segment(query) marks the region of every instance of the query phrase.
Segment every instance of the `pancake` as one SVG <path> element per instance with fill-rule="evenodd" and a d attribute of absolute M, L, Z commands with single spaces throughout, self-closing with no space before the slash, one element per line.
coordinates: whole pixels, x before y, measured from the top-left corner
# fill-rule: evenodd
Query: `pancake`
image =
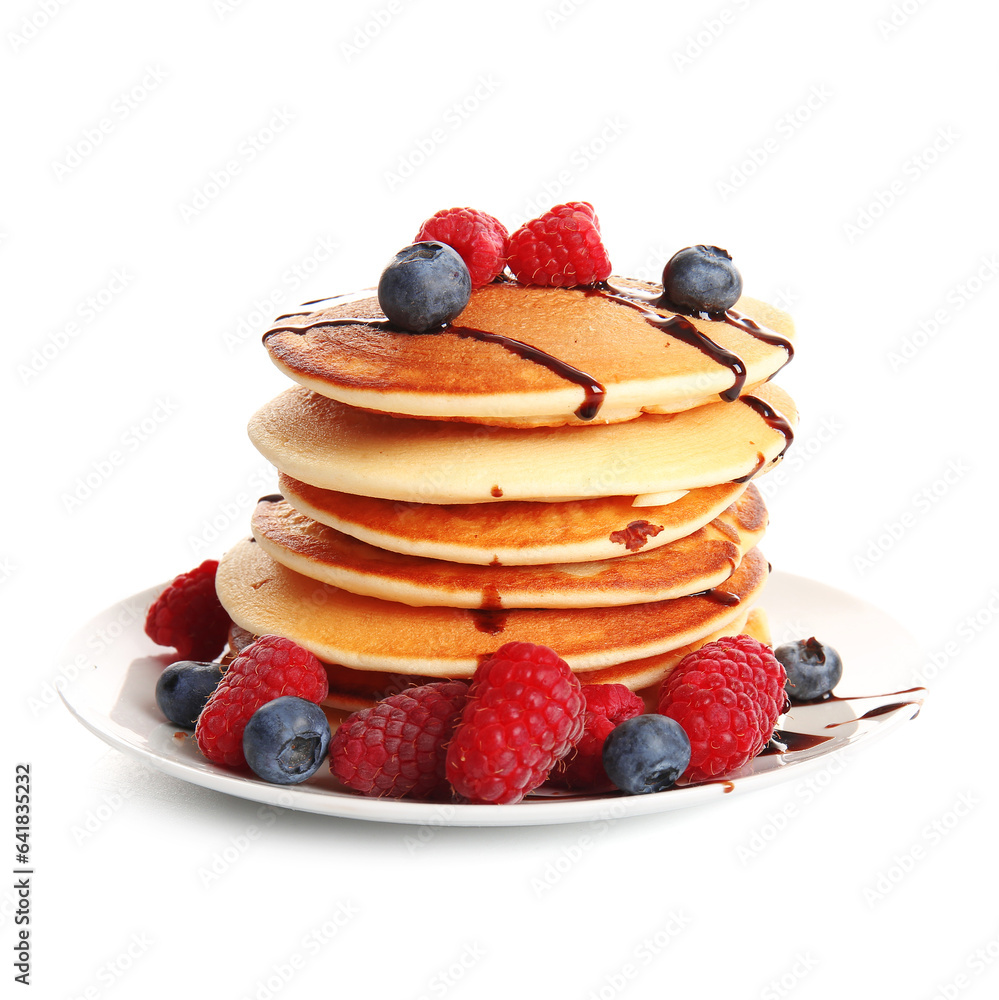
<path fill-rule="evenodd" d="M 728 635 L 749 634 L 763 642 L 769 642 L 765 613 L 755 608 L 719 630 L 703 638 L 660 655 L 627 662 L 610 667 L 578 674 L 584 684 L 603 683 L 620 683 L 649 697 L 651 711 L 655 711 L 659 685 L 687 654 L 707 643 Z M 324 663 L 328 675 L 329 693 L 322 706 L 350 712 L 370 707 L 380 700 L 417 685 L 441 679 L 352 669 Z"/>
<path fill-rule="evenodd" d="M 528 565 L 608 559 L 657 548 L 696 531 L 738 499 L 747 485 L 732 483 L 683 492 L 673 502 L 635 507 L 636 497 L 604 497 L 549 504 L 526 501 L 499 501 L 488 505 L 404 503 L 320 489 L 280 473 L 279 488 L 286 500 L 306 516 L 378 547 L 403 554 L 471 564 Z"/>
<path fill-rule="evenodd" d="M 753 486 L 718 517 L 691 534 L 662 547 L 610 560 L 528 566 L 470 565 L 399 554 L 375 547 L 306 517 L 285 501 L 266 498 L 259 502 L 250 520 L 256 542 L 274 559 L 295 572 L 354 593 L 410 605 L 481 609 L 518 608 L 581 608 L 618 606 L 666 600 L 704 591 L 724 583 L 747 552 L 763 538 L 768 515 L 758 492 Z"/>
<path fill-rule="evenodd" d="M 392 500 L 448 504 L 515 500 L 560 501 L 602 496 L 622 496 L 714 486 L 760 473 L 784 452 L 791 435 L 780 430 L 780 417 L 793 426 L 798 416 L 789 396 L 771 382 L 733 402 L 715 402 L 676 414 L 647 414 L 622 424 L 527 429 L 487 427 L 464 423 L 397 418 L 355 409 L 296 385 L 256 412 L 248 428 L 253 445 L 280 471 L 315 487 Z M 753 405 L 776 412 L 777 419 L 763 417 Z"/>
<path fill-rule="evenodd" d="M 264 337 L 271 360 L 287 375 L 313 391 L 356 407 L 410 416 L 527 426 L 580 424 L 579 407 L 596 402 L 584 384 L 594 384 L 606 392 L 593 420 L 611 422 L 631 419 L 643 412 L 674 412 L 709 403 L 734 386 L 734 370 L 678 337 L 702 334 L 743 362 L 748 387 L 769 380 L 789 359 L 789 351 L 750 332 L 764 327 L 763 335 L 793 341 L 793 322 L 783 311 L 744 296 L 726 316 L 747 316 L 753 323 L 745 328 L 724 320 L 682 317 L 666 328 L 642 317 L 673 319 L 672 311 L 654 308 L 649 301 L 625 303 L 605 289 L 535 287 L 504 280 L 473 291 L 468 305 L 449 328 L 415 336 L 387 326 L 375 297 L 346 296 L 317 311 L 281 318 Z M 654 286 L 613 278 L 617 291 L 646 298 L 659 293 Z M 544 353 L 549 362 L 524 356 L 523 344 Z M 344 323 L 349 318 L 383 320 L 378 323 Z M 559 364 L 576 369 L 568 376 Z"/>
<path fill-rule="evenodd" d="M 575 671 L 586 671 L 665 652 L 708 635 L 733 621 L 754 603 L 768 576 L 767 562 L 755 547 L 747 554 L 724 586 L 724 592 L 621 607 L 574 609 L 519 609 L 495 611 L 409 606 L 350 593 L 293 572 L 271 558 L 260 545 L 248 540 L 239 543 L 222 558 L 215 577 L 218 597 L 236 625 L 254 634 L 278 633 L 307 648 L 323 661 L 359 668 L 442 677 L 471 677 L 480 658 L 508 641 L 530 641 L 554 648 Z"/>
<path fill-rule="evenodd" d="M 649 710 L 655 711 L 659 684 L 686 655 L 707 643 L 727 635 L 748 634 L 767 644 L 771 642 L 765 612 L 754 607 L 747 615 L 742 615 L 715 633 L 666 653 L 580 674 L 583 683 L 620 683 L 643 694 L 649 703 Z M 417 685 L 442 679 L 430 677 L 347 668 L 337 664 L 323 663 L 328 678 L 329 694 L 322 704 L 325 710 L 348 713 L 371 707 L 378 701 Z"/>

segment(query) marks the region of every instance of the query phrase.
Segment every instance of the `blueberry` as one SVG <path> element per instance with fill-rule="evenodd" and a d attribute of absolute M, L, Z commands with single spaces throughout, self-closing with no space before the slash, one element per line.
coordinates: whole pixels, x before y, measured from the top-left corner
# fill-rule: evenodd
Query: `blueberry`
<path fill-rule="evenodd" d="M 312 702 L 294 696 L 283 696 L 266 703 L 251 716 L 244 730 L 243 751 L 249 766 L 261 779 L 278 784 L 293 784 L 302 782 L 315 773 L 327 755 L 331 736 L 329 724 L 323 710 Z"/>
<path fill-rule="evenodd" d="M 688 736 L 675 720 L 659 714 L 646 714 L 627 719 L 613 729 L 604 742 L 602 757 L 604 768 L 611 781 L 621 790 L 633 794 L 639 794 L 662 791 L 672 786 L 689 765 L 691 748 Z"/>
<path fill-rule="evenodd" d="M 435 241 L 423 241 L 406 247 L 398 252 L 382 273 L 377 290 L 379 305 L 392 324 L 408 332 L 423 333 L 451 322 L 467 305 L 471 292 L 471 281 L 468 269 L 459 254 L 449 246 Z"/>
<path fill-rule="evenodd" d="M 784 667 L 787 675 L 785 690 L 793 702 L 812 701 L 823 697 L 835 687 L 842 675 L 842 663 L 838 651 L 812 637 L 806 640 L 800 640 L 779 646 L 774 650 L 774 654 Z"/>
<path fill-rule="evenodd" d="M 699 245 L 679 250 L 667 263 L 663 272 L 663 295 L 658 305 L 681 312 L 722 312 L 734 306 L 742 292 L 742 279 L 727 250 L 712 246 Z"/>
<path fill-rule="evenodd" d="M 155 695 L 158 706 L 169 722 L 184 728 L 193 729 L 202 710 L 222 677 L 222 669 L 219 663 L 183 660 L 174 662 L 166 668 L 157 680 Z"/>

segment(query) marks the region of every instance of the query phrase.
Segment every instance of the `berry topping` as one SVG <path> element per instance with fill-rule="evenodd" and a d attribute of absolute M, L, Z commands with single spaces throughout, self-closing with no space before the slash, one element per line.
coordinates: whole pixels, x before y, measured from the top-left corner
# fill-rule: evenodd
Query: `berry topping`
<path fill-rule="evenodd" d="M 195 734 L 199 748 L 205 757 L 214 762 L 236 767 L 246 764 L 242 744 L 245 726 L 255 711 L 268 702 L 285 695 L 297 696 L 319 704 L 328 694 L 328 684 L 326 672 L 319 660 L 310 652 L 287 639 L 273 635 L 265 635 L 244 648 L 232 662 L 198 719 Z"/>
<path fill-rule="evenodd" d="M 222 668 L 219 663 L 182 660 L 170 664 L 158 678 L 155 690 L 156 703 L 168 721 L 183 728 L 193 729 L 202 710 L 223 676 Z"/>
<path fill-rule="evenodd" d="M 785 704 L 785 671 L 770 649 L 746 634 L 718 639 L 688 654 L 666 678 L 660 691 L 659 712 L 679 722 L 691 741 L 691 760 L 684 776 L 692 781 L 718 777 L 742 766 L 758 754 L 769 741 Z"/>
<path fill-rule="evenodd" d="M 645 709 L 644 701 L 622 684 L 583 684 L 581 688 L 585 703 L 584 730 L 572 754 L 568 755 L 562 765 L 554 768 L 549 777 L 547 785 L 579 791 L 595 791 L 608 788 L 611 784 L 605 771 L 601 756 L 605 739 L 620 722 L 642 714 Z"/>
<path fill-rule="evenodd" d="M 786 692 L 793 702 L 813 701 L 825 697 L 838 683 L 842 676 L 842 663 L 838 651 L 812 637 L 781 645 L 774 650 L 774 654 L 784 667 L 787 675 Z"/>
<path fill-rule="evenodd" d="M 579 682 L 566 663 L 549 648 L 525 642 L 507 643 L 477 668 L 462 715 L 447 752 L 446 775 L 457 793 L 475 803 L 515 803 L 546 780 L 555 763 L 566 755 L 580 738 L 584 725 L 585 703 Z"/>
<path fill-rule="evenodd" d="M 663 294 L 657 305 L 680 313 L 723 312 L 735 305 L 742 293 L 742 279 L 727 250 L 712 246 L 699 245 L 679 250 L 666 264 L 663 273 Z"/>
<path fill-rule="evenodd" d="M 218 564 L 216 560 L 206 560 L 200 566 L 175 578 L 159 595 L 148 610 L 145 622 L 145 632 L 156 644 L 174 647 L 177 651 L 177 659 L 206 661 L 215 658 L 224 648 L 230 624 L 229 616 L 219 601 L 215 589 L 215 576 Z"/>
<path fill-rule="evenodd" d="M 631 794 L 641 794 L 659 792 L 670 788 L 687 768 L 691 754 L 690 740 L 681 725 L 673 719 L 659 714 L 646 714 L 627 719 L 614 728 L 606 738 L 603 748 L 603 765 L 612 782 L 621 790 Z"/>
<path fill-rule="evenodd" d="M 469 271 L 472 288 L 479 288 L 493 281 L 503 270 L 506 264 L 508 231 L 497 219 L 490 215 L 470 208 L 452 208 L 440 211 L 424 222 L 416 236 L 415 241 L 437 241 L 448 245 L 461 256 Z"/>
<path fill-rule="evenodd" d="M 601 240 L 599 223 L 591 204 L 584 202 L 575 202 L 556 206 L 538 218 L 530 221 L 512 234 L 508 246 L 510 268 L 521 283 L 557 287 L 587 286 L 606 280 L 611 272 L 611 265 Z"/>
<path fill-rule="evenodd" d="M 446 746 L 452 735 L 467 696 L 468 685 L 460 681 L 444 681 L 414 687 L 384 699 L 374 706 L 350 715 L 335 733 L 330 749 L 330 767 L 333 774 L 345 785 L 366 795 L 396 798 L 431 799 L 451 796 L 445 774 Z"/>
<path fill-rule="evenodd" d="M 437 241 L 425 241 L 410 245 L 398 252 L 382 273 L 377 290 L 379 305 L 391 323 L 403 330 L 414 333 L 422 333 L 449 324 L 467 305 L 471 291 L 471 281 L 468 269 L 458 252 L 445 244 Z"/>
<path fill-rule="evenodd" d="M 302 782 L 316 772 L 326 757 L 330 741 L 330 726 L 323 710 L 314 702 L 292 696 L 282 696 L 263 705 L 251 716 L 245 727 L 242 740 L 243 751 L 248 765 L 263 780 L 279 784 L 294 784 Z"/>

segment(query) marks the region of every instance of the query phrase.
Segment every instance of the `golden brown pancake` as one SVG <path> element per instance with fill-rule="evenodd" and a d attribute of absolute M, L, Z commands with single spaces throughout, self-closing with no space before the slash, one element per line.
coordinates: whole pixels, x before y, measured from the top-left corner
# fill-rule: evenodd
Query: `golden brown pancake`
<path fill-rule="evenodd" d="M 659 684 L 687 654 L 722 636 L 747 633 L 765 642 L 766 631 L 761 632 L 757 624 L 766 617 L 757 609 L 744 613 L 723 628 L 705 637 L 665 653 L 578 674 L 583 684 L 620 683 L 638 692 L 646 689 L 657 698 Z M 442 679 L 353 669 L 325 663 L 330 690 L 323 706 L 352 712 L 374 705 L 377 701 L 416 685 Z M 650 710 L 657 708 L 653 702 Z"/>
<path fill-rule="evenodd" d="M 747 615 L 742 615 L 715 633 L 663 654 L 583 673 L 579 676 L 584 683 L 621 683 L 646 697 L 651 711 L 655 711 L 660 683 L 685 656 L 705 644 L 726 635 L 748 634 L 766 644 L 771 642 L 765 612 L 755 607 Z M 345 714 L 370 707 L 380 700 L 420 684 L 436 681 L 440 678 L 347 668 L 337 664 L 323 663 L 328 677 L 329 693 L 323 704 L 324 709 Z M 337 725 L 344 719 L 341 714 L 336 720 Z"/>
<path fill-rule="evenodd" d="M 404 555 L 381 549 L 306 517 L 287 502 L 265 498 L 258 503 L 250 522 L 256 542 L 273 558 L 295 572 L 351 592 L 410 605 L 484 609 L 515 608 L 579 608 L 617 606 L 667 600 L 707 590 L 725 582 L 748 550 L 762 540 L 768 515 L 757 490 L 752 486 L 731 506 L 706 525 L 669 545 L 610 560 L 526 566 L 472 565 Z"/>
<path fill-rule="evenodd" d="M 755 398 L 794 425 L 798 416 L 790 397 L 771 382 L 734 402 L 715 402 L 676 414 L 647 414 L 625 423 L 525 429 L 489 427 L 459 422 L 404 419 L 358 410 L 296 385 L 256 412 L 248 428 L 253 445 L 281 471 L 309 485 L 348 493 L 409 502 L 454 503 L 494 502 L 498 499 L 550 501 L 692 489 L 734 481 L 757 474 L 777 459 L 787 444 L 787 437 L 750 404 Z"/>
<path fill-rule="evenodd" d="M 374 297 L 335 301 L 319 311 L 278 320 L 264 341 L 271 358 L 280 369 L 307 388 L 356 407 L 420 417 L 527 426 L 579 424 L 578 408 L 592 399 L 580 384 L 503 344 L 476 339 L 476 333 L 494 334 L 535 348 L 604 387 L 606 394 L 594 420 L 612 422 L 632 419 L 643 411 L 674 412 L 711 402 L 734 385 L 733 370 L 659 326 L 647 322 L 642 313 L 669 319 L 674 313 L 646 304 L 626 305 L 595 289 L 526 287 L 514 281 L 493 283 L 473 292 L 468 305 L 449 328 L 418 336 L 367 322 L 320 325 L 325 322 L 349 319 L 385 319 Z M 681 317 L 745 364 L 747 387 L 764 382 L 786 363 L 789 352 L 725 321 Z M 793 342 L 793 323 L 783 311 L 745 296 L 735 310 L 780 336 Z M 652 286 L 622 279 L 612 279 L 633 292 L 651 293 Z"/>
<path fill-rule="evenodd" d="M 508 641 L 531 641 L 556 650 L 574 670 L 585 671 L 665 652 L 713 633 L 738 617 L 754 603 L 768 575 L 767 561 L 756 548 L 747 553 L 721 592 L 612 608 L 473 610 L 438 607 L 414 607 L 350 593 L 286 569 L 251 540 L 240 542 L 222 558 L 215 578 L 218 597 L 235 623 L 253 634 L 279 633 L 310 650 L 323 661 L 366 669 L 447 677 L 471 676 L 480 658 Z"/>
<path fill-rule="evenodd" d="M 360 496 L 313 487 L 280 473 L 279 487 L 286 500 L 308 517 L 381 548 L 410 555 L 473 564 L 527 565 L 607 559 L 656 548 L 697 531 L 739 498 L 747 484 L 730 483 L 688 491 L 670 503 L 634 507 L 634 497 L 606 497 L 547 504 L 528 501 L 500 501 L 486 505 L 407 503 Z"/>

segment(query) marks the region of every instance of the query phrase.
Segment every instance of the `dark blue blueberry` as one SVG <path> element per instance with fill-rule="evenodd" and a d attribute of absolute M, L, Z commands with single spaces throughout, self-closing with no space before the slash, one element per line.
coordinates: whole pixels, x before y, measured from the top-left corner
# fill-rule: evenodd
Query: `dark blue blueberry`
<path fill-rule="evenodd" d="M 659 305 L 683 313 L 722 312 L 731 308 L 741 296 L 743 284 L 741 276 L 727 251 L 713 246 L 698 245 L 680 250 L 667 263 L 663 272 L 663 295 Z"/>
<path fill-rule="evenodd" d="M 627 719 L 613 729 L 604 742 L 602 757 L 604 768 L 611 781 L 621 790 L 633 794 L 657 792 L 667 789 L 683 774 L 689 764 L 691 748 L 688 736 L 675 720 L 659 714 L 646 714 Z"/>
<path fill-rule="evenodd" d="M 397 253 L 381 275 L 377 293 L 380 307 L 393 325 L 408 332 L 421 333 L 449 324 L 467 305 L 471 292 L 471 281 L 468 269 L 459 254 L 449 246 L 435 241 L 423 241 L 406 247 Z"/>
<path fill-rule="evenodd" d="M 784 667 L 787 675 L 785 690 L 793 702 L 813 701 L 823 697 L 835 687 L 842 675 L 842 663 L 838 651 L 813 637 L 777 646 L 773 653 Z"/>
<path fill-rule="evenodd" d="M 157 681 L 155 695 L 158 706 L 167 719 L 176 726 L 193 729 L 209 697 L 217 686 L 222 676 L 222 669 L 218 663 L 182 660 L 174 662 L 165 669 Z"/>
<path fill-rule="evenodd" d="M 259 777 L 272 783 L 291 784 L 302 782 L 315 773 L 327 755 L 331 736 L 329 724 L 324 712 L 318 705 L 298 697 L 284 696 L 266 703 L 251 716 L 244 730 L 243 750 L 248 764 Z"/>

